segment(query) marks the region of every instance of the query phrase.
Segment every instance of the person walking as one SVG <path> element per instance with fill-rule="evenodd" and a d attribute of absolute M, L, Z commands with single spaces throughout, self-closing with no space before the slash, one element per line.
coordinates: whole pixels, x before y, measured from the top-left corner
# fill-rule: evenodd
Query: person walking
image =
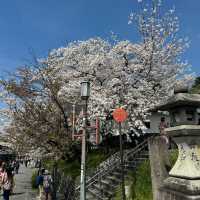
<path fill-rule="evenodd" d="M 52 183 L 53 181 L 51 176 L 48 170 L 45 170 L 44 174 L 43 183 L 43 187 L 45 196 L 45 200 L 51 200 L 52 188 Z"/>
<path fill-rule="evenodd" d="M 169 125 L 167 122 L 166 124 L 165 117 L 162 117 L 159 125 L 160 134 L 163 139 L 168 146 L 169 144 L 169 139 L 167 135 L 166 134 L 165 129 L 169 127 Z"/>
<path fill-rule="evenodd" d="M 16 160 L 15 165 L 15 173 L 18 174 L 19 172 L 20 164 L 19 160 Z"/>
<path fill-rule="evenodd" d="M 5 175 L 6 171 L 6 163 L 4 162 L 2 162 L 0 168 L 0 191 L 2 189 L 3 183 L 3 179 Z"/>
<path fill-rule="evenodd" d="M 10 195 L 13 188 L 13 183 L 14 183 L 12 171 L 10 170 L 6 170 L 5 174 L 4 172 L 3 181 L 2 187 L 3 191 L 3 200 L 9 200 Z"/>
<path fill-rule="evenodd" d="M 40 169 L 39 168 L 38 173 L 36 180 L 36 184 L 39 190 L 39 194 L 38 199 L 41 199 L 43 194 L 43 190 L 44 192 L 43 187 L 43 183 L 44 173 L 45 169 Z"/>
<path fill-rule="evenodd" d="M 27 169 L 28 165 L 28 159 L 26 157 L 25 162 L 25 166 Z"/>

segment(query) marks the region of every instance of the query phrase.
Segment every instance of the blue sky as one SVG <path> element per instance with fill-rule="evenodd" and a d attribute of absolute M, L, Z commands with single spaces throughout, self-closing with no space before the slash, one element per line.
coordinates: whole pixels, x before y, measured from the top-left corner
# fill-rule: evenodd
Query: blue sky
<path fill-rule="evenodd" d="M 137 41 L 138 39 L 136 32 L 133 26 L 128 25 L 128 15 L 133 11 L 137 11 L 137 0 L 1 0 L 0 5 L 0 71 L 1 75 L 5 71 L 13 71 L 15 68 L 28 62 L 31 58 L 30 52 L 34 52 L 37 57 L 42 57 L 46 55 L 50 49 L 64 46 L 67 42 L 75 40 L 84 40 L 93 37 L 99 36 L 105 38 L 109 38 L 111 31 L 115 32 L 120 39 L 128 39 L 132 41 Z M 200 1 L 196 0 L 164 0 L 164 5 L 167 9 L 175 5 L 177 14 L 180 18 L 181 22 L 181 35 L 188 36 L 191 42 L 191 45 L 184 57 L 185 57 L 192 66 L 192 70 L 199 74 L 200 74 L 199 58 L 200 36 L 200 24 L 199 20 L 200 16 Z"/>

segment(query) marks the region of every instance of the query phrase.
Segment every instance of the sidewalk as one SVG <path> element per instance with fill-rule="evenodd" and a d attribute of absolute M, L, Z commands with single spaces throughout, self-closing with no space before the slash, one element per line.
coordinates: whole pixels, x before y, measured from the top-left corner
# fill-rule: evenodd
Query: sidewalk
<path fill-rule="evenodd" d="M 9 199 L 14 200 L 36 200 L 37 193 L 37 189 L 36 191 L 32 190 L 31 183 L 31 178 L 33 170 L 34 169 L 27 168 L 23 165 L 21 165 L 19 170 L 19 174 L 16 174 L 15 177 L 15 183 L 14 194 L 10 196 L 12 197 Z"/>

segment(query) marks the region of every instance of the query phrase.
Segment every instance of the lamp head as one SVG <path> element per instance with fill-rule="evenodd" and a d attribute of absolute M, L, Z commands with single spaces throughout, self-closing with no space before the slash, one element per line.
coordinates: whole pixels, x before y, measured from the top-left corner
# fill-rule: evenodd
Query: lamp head
<path fill-rule="evenodd" d="M 81 99 L 86 100 L 89 98 L 90 94 L 90 82 L 88 81 L 82 81 L 81 84 Z"/>

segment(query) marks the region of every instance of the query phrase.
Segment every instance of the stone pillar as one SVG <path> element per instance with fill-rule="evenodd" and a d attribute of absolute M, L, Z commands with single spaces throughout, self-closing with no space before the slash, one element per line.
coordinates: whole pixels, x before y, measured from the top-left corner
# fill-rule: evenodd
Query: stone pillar
<path fill-rule="evenodd" d="M 161 200 L 161 197 L 162 193 L 160 190 L 160 188 L 163 184 L 164 180 L 168 177 L 168 173 L 166 167 L 169 166 L 168 148 L 165 141 L 161 136 L 156 136 L 158 137 L 153 137 L 149 138 L 148 142 L 149 148 L 149 154 L 151 169 L 152 187 L 153 195 L 153 199 L 156 200 Z"/>

